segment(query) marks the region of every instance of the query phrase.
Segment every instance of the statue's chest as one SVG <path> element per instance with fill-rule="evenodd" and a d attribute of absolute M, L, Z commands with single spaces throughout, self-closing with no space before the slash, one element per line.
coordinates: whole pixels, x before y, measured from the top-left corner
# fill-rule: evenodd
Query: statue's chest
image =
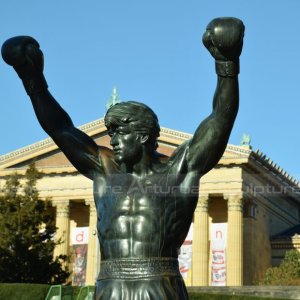
<path fill-rule="evenodd" d="M 101 216 L 105 210 L 105 214 L 111 218 L 117 217 L 121 215 L 134 217 L 139 216 L 149 216 L 151 214 L 160 214 L 162 210 L 165 210 L 172 203 L 170 187 L 171 189 L 173 184 L 167 184 L 166 177 L 157 175 L 148 178 L 138 179 L 126 174 L 124 174 L 111 176 L 105 180 L 105 188 L 103 188 L 103 184 L 95 185 L 94 188 L 98 211 Z M 167 197 L 169 201 L 165 201 Z"/>
<path fill-rule="evenodd" d="M 146 196 L 140 196 L 142 195 L 137 196 L 134 194 L 130 195 L 124 195 L 116 199 L 115 203 L 118 208 L 118 212 L 123 215 L 129 215 L 133 216 L 138 215 L 142 215 L 150 209 L 155 207 L 155 200 L 154 202 L 145 195 Z"/>

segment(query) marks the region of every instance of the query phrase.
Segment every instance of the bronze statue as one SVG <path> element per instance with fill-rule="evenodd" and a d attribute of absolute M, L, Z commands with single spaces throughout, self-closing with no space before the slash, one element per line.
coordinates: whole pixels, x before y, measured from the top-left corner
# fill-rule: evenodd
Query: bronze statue
<path fill-rule="evenodd" d="M 209 22 L 202 41 L 216 61 L 217 85 L 213 101 L 213 111 L 198 127 L 192 139 L 179 146 L 170 158 L 156 152 L 160 128 L 157 117 L 151 109 L 142 103 L 134 102 L 125 102 L 114 105 L 107 112 L 104 121 L 111 139 L 112 150 L 98 145 L 87 135 L 74 127 L 70 118 L 48 91 L 47 84 L 43 74 L 43 55 L 36 40 L 27 36 L 20 36 L 9 39 L 2 45 L 2 55 L 5 61 L 14 68 L 23 82 L 25 89 L 31 100 L 38 119 L 44 130 L 48 133 L 78 171 L 94 182 L 94 196 L 98 217 L 97 227 L 101 251 L 101 270 L 97 280 L 96 299 L 130 299 L 135 300 L 188 299 L 186 288 L 178 267 L 178 253 L 190 226 L 198 198 L 199 179 L 216 165 L 225 150 L 238 110 L 239 95 L 238 86 L 239 58 L 243 45 L 244 24 L 237 18 L 218 18 Z"/>

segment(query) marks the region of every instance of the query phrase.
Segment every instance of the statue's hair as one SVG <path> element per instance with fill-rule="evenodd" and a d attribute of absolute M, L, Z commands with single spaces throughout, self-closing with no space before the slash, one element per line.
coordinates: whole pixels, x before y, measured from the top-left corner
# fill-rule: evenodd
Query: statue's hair
<path fill-rule="evenodd" d="M 139 134 L 145 134 L 149 136 L 149 138 L 147 142 L 148 148 L 151 152 L 156 150 L 158 146 L 157 142 L 157 138 L 159 137 L 160 128 L 157 116 L 150 107 L 142 103 L 133 101 L 124 102 L 118 103 L 108 109 L 104 119 L 106 127 L 130 125 L 135 132 Z"/>

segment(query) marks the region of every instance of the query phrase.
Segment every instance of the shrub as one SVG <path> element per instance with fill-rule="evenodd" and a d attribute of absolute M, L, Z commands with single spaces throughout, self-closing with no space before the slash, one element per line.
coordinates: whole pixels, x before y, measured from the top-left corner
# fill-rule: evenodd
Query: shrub
<path fill-rule="evenodd" d="M 10 175 L 7 179 L 4 188 L 0 192 L 0 282 L 7 283 L 25 283 L 56 284 L 65 282 L 70 273 L 63 267 L 67 257 L 61 256 L 53 258 L 53 251 L 55 247 L 59 242 L 54 241 L 53 237 L 56 231 L 55 220 L 53 215 L 50 211 L 50 201 L 40 199 L 36 185 L 41 176 L 33 164 L 29 166 L 26 172 L 24 185 L 21 183 L 19 174 Z"/>
<path fill-rule="evenodd" d="M 50 286 L 45 284 L 23 284 L 13 283 L 11 284 L 0 284 L 0 299 L 15 300 L 44 300 L 46 296 Z"/>
<path fill-rule="evenodd" d="M 274 267 L 267 269 L 266 273 L 261 283 L 261 284 L 266 285 L 282 285 L 280 286 L 289 285 L 300 285 L 300 252 L 296 250 L 291 250 L 286 252 L 284 259 L 279 267 Z"/>

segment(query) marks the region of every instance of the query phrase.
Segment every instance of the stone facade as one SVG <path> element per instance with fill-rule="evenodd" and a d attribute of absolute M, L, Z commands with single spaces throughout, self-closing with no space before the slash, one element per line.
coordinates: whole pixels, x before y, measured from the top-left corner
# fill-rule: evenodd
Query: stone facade
<path fill-rule="evenodd" d="M 199 201 L 194 216 L 193 226 L 194 230 L 193 235 L 192 266 L 186 281 L 187 286 L 209 286 L 211 281 L 211 252 L 210 229 L 212 223 L 227 223 L 226 268 L 226 285 L 235 286 L 256 284 L 269 266 L 278 264 L 286 249 L 298 248 L 300 252 L 300 232 L 294 233 L 293 237 L 273 238 L 278 234 L 296 226 L 300 220 L 300 188 L 299 183 L 287 174 L 269 159 L 259 152 L 254 152 L 249 146 L 240 146 L 228 145 L 224 154 L 217 166 L 201 179 Z M 92 194 L 92 182 L 78 173 L 50 138 L 7 154 L 0 157 L 0 188 L 4 184 L 6 176 L 14 172 L 24 174 L 28 164 L 34 161 L 36 165 L 46 175 L 37 183 L 41 198 L 51 197 L 56 216 L 56 222 L 58 229 L 56 238 L 62 238 L 63 242 L 55 251 L 54 255 L 70 253 L 70 235 L 72 228 L 89 226 L 90 230 L 88 244 L 86 284 L 94 284 L 99 267 L 99 246 L 96 239 L 96 212 Z M 170 156 L 177 146 L 193 136 L 178 131 L 162 128 L 158 151 Z M 109 139 L 102 118 L 80 127 L 99 144 L 109 147 Z"/>

